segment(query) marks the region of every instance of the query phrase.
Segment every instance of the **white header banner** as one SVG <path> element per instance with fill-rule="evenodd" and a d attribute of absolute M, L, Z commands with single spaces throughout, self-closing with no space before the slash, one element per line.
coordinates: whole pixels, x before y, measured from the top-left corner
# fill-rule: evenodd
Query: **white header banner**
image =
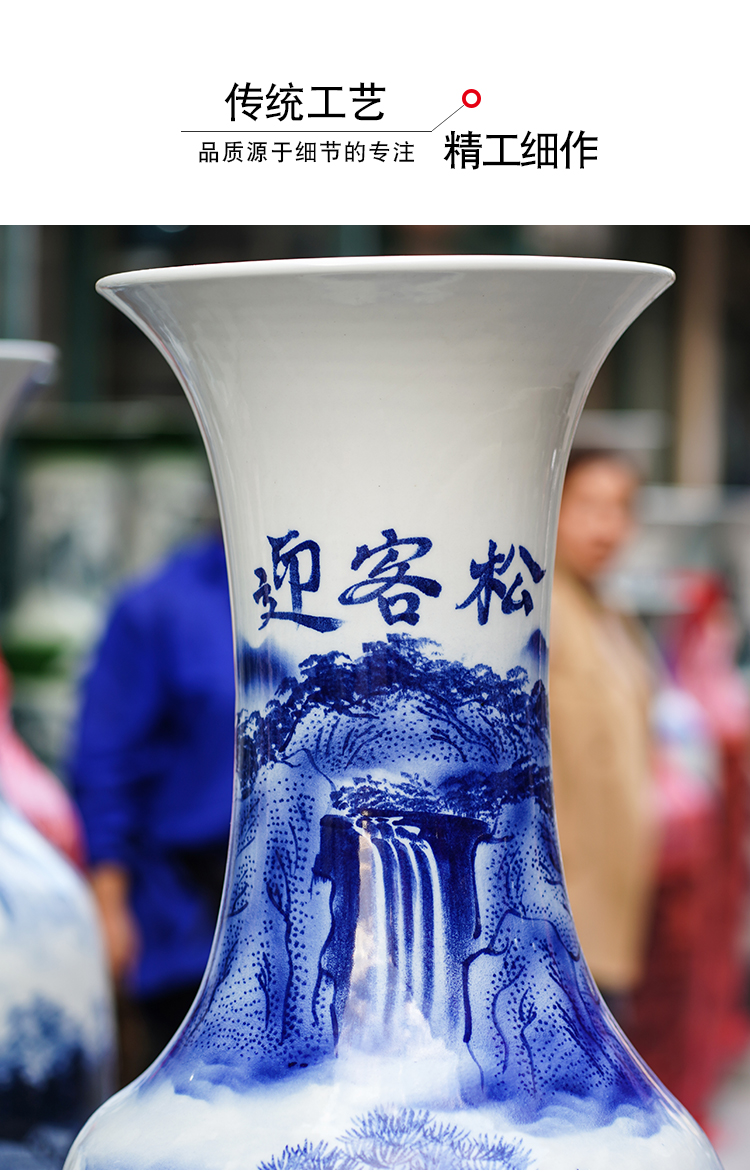
<path fill-rule="evenodd" d="M 33 7 L 17 4 L 4 12 L 1 84 L 3 136 L 2 222 L 19 223 L 617 223 L 746 222 L 748 155 L 745 146 L 747 8 L 724 0 L 700 9 L 665 2 L 480 4 L 447 8 L 393 2 L 257 5 L 134 0 L 126 6 L 44 0 Z"/>

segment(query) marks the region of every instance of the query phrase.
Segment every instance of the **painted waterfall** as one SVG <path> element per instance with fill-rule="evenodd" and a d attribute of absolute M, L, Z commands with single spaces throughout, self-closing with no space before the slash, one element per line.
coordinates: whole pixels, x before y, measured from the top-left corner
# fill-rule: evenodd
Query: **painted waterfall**
<path fill-rule="evenodd" d="M 398 634 L 366 645 L 357 660 L 336 652 L 311 657 L 281 682 L 264 711 L 244 712 L 239 729 L 240 814 L 222 923 L 200 999 L 164 1060 L 119 1096 L 99 1130 L 88 1128 L 72 1151 L 69 1167 L 96 1166 L 98 1137 L 128 1165 L 134 1125 L 149 1138 L 155 1166 L 189 1166 L 491 1168 L 653 1165 L 654 1141 L 668 1163 L 693 1167 L 700 1132 L 637 1057 L 607 1015 L 581 957 L 564 889 L 552 810 L 543 638 L 534 632 L 523 665 L 501 677 L 489 668 L 447 661 L 434 643 Z M 245 654 L 246 673 L 274 671 L 272 658 L 251 664 Z M 172 1123 L 161 1148 L 159 1121 L 166 1109 Z M 706 1142 L 701 1150 L 708 1168 L 714 1158 Z"/>

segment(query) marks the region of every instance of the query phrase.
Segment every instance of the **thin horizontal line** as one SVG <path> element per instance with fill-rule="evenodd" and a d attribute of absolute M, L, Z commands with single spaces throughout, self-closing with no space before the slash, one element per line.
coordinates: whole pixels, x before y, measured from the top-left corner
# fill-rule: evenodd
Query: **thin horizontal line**
<path fill-rule="evenodd" d="M 231 127 L 214 130 L 181 130 L 180 133 L 195 134 L 227 134 L 234 133 L 272 135 L 283 134 L 323 134 L 330 135 L 336 133 L 376 134 L 380 135 L 395 134 L 415 135 L 420 134 L 431 134 L 456 114 L 463 108 L 459 107 L 430 130 L 403 130 L 363 129 L 358 126 L 316 130 L 300 127 L 293 129 L 270 129 L 264 131 L 244 128 L 241 123 Z"/>
<path fill-rule="evenodd" d="M 270 130 L 266 131 L 250 130 L 242 128 L 237 129 L 233 127 L 228 129 L 214 130 L 181 130 L 180 133 L 197 134 L 229 134 L 233 133 L 270 135 L 285 134 L 305 135 L 312 134 L 325 134 L 330 135 L 337 132 L 322 130 L 311 130 L 300 128 L 296 130 Z M 390 134 L 429 134 L 433 131 L 422 130 L 410 131 L 397 130 L 391 131 L 384 130 L 376 131 L 363 131 L 355 128 L 350 130 L 346 128 L 340 128 L 337 134 L 377 134 L 381 135 Z"/>

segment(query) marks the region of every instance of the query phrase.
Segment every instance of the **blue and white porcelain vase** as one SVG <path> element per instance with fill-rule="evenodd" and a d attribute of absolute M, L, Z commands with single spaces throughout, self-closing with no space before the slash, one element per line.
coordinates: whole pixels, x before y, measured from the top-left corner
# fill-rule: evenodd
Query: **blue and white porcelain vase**
<path fill-rule="evenodd" d="M 52 344 L 35 341 L 4 339 L 0 341 L 0 436 L 4 432 L 15 408 L 22 399 L 40 386 L 51 382 L 55 376 L 59 351 Z"/>
<path fill-rule="evenodd" d="M 0 775 L 0 1168 L 60 1168 L 79 1127 L 111 1091 L 114 1054 L 114 1026 L 110 988 L 94 903 L 85 882 L 75 870 L 2 796 L 3 779 Z M 0 431 L 21 396 L 52 377 L 57 353 L 53 346 L 39 342 L 0 341 Z"/>
<path fill-rule="evenodd" d="M 198 998 L 174 1041 L 150 1070 L 96 1113 L 71 1150 L 68 1167 L 343 1168 L 718 1167 L 707 1137 L 640 1061 L 604 1008 L 581 955 L 563 883 L 552 805 L 546 694 L 546 642 L 557 511 L 563 471 L 580 408 L 598 367 L 621 332 L 674 278 L 668 270 L 631 263 L 515 257 L 420 257 L 249 263 L 135 273 L 106 278 L 97 287 L 151 336 L 179 377 L 200 422 L 215 475 L 229 557 L 237 654 L 236 800 L 225 894 L 210 963 Z"/>
<path fill-rule="evenodd" d="M 94 902 L 82 877 L 0 794 L 0 1168 L 61 1168 L 71 1144 L 82 1124 L 113 1090 L 114 1026 L 111 996 Z"/>

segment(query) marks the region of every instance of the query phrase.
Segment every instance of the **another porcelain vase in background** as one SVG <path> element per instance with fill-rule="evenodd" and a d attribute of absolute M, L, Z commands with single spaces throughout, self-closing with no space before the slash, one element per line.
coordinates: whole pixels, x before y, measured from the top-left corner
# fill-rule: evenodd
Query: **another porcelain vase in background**
<path fill-rule="evenodd" d="M 114 1027 L 109 984 L 93 900 L 81 876 L 3 797 L 4 788 L 24 805 L 23 781 L 38 788 L 28 800 L 41 820 L 68 817 L 68 810 L 57 790 L 44 791 L 45 779 L 35 774 L 31 758 L 3 751 L 0 762 L 3 769 L 18 767 L 24 775 L 6 778 L 0 771 L 0 1168 L 60 1168 L 75 1134 L 91 1112 L 111 1093 L 114 1052 Z M 4 428 L 20 397 L 51 378 L 57 354 L 53 346 L 35 342 L 0 341 L 0 431 Z M 3 729 L 4 748 L 10 732 Z"/>
<path fill-rule="evenodd" d="M 33 341 L 0 339 L 0 437 L 4 434 L 13 412 L 27 395 L 31 394 L 39 387 L 52 382 L 55 376 L 59 353 L 56 347 L 48 343 Z"/>
<path fill-rule="evenodd" d="M 594 375 L 619 334 L 674 278 L 668 270 L 633 263 L 510 257 L 420 257 L 254 263 L 134 273 L 105 278 L 98 289 L 149 334 L 180 378 L 203 430 L 216 481 L 228 550 L 236 636 L 238 699 L 235 810 L 225 896 L 210 963 L 196 1004 L 170 1047 L 146 1073 L 97 1112 L 72 1148 L 68 1167 L 431 1168 L 717 1167 L 705 1135 L 641 1062 L 602 1005 L 580 953 L 563 882 L 552 807 L 546 692 L 546 656 L 550 585 L 561 482 L 576 422 Z"/>

